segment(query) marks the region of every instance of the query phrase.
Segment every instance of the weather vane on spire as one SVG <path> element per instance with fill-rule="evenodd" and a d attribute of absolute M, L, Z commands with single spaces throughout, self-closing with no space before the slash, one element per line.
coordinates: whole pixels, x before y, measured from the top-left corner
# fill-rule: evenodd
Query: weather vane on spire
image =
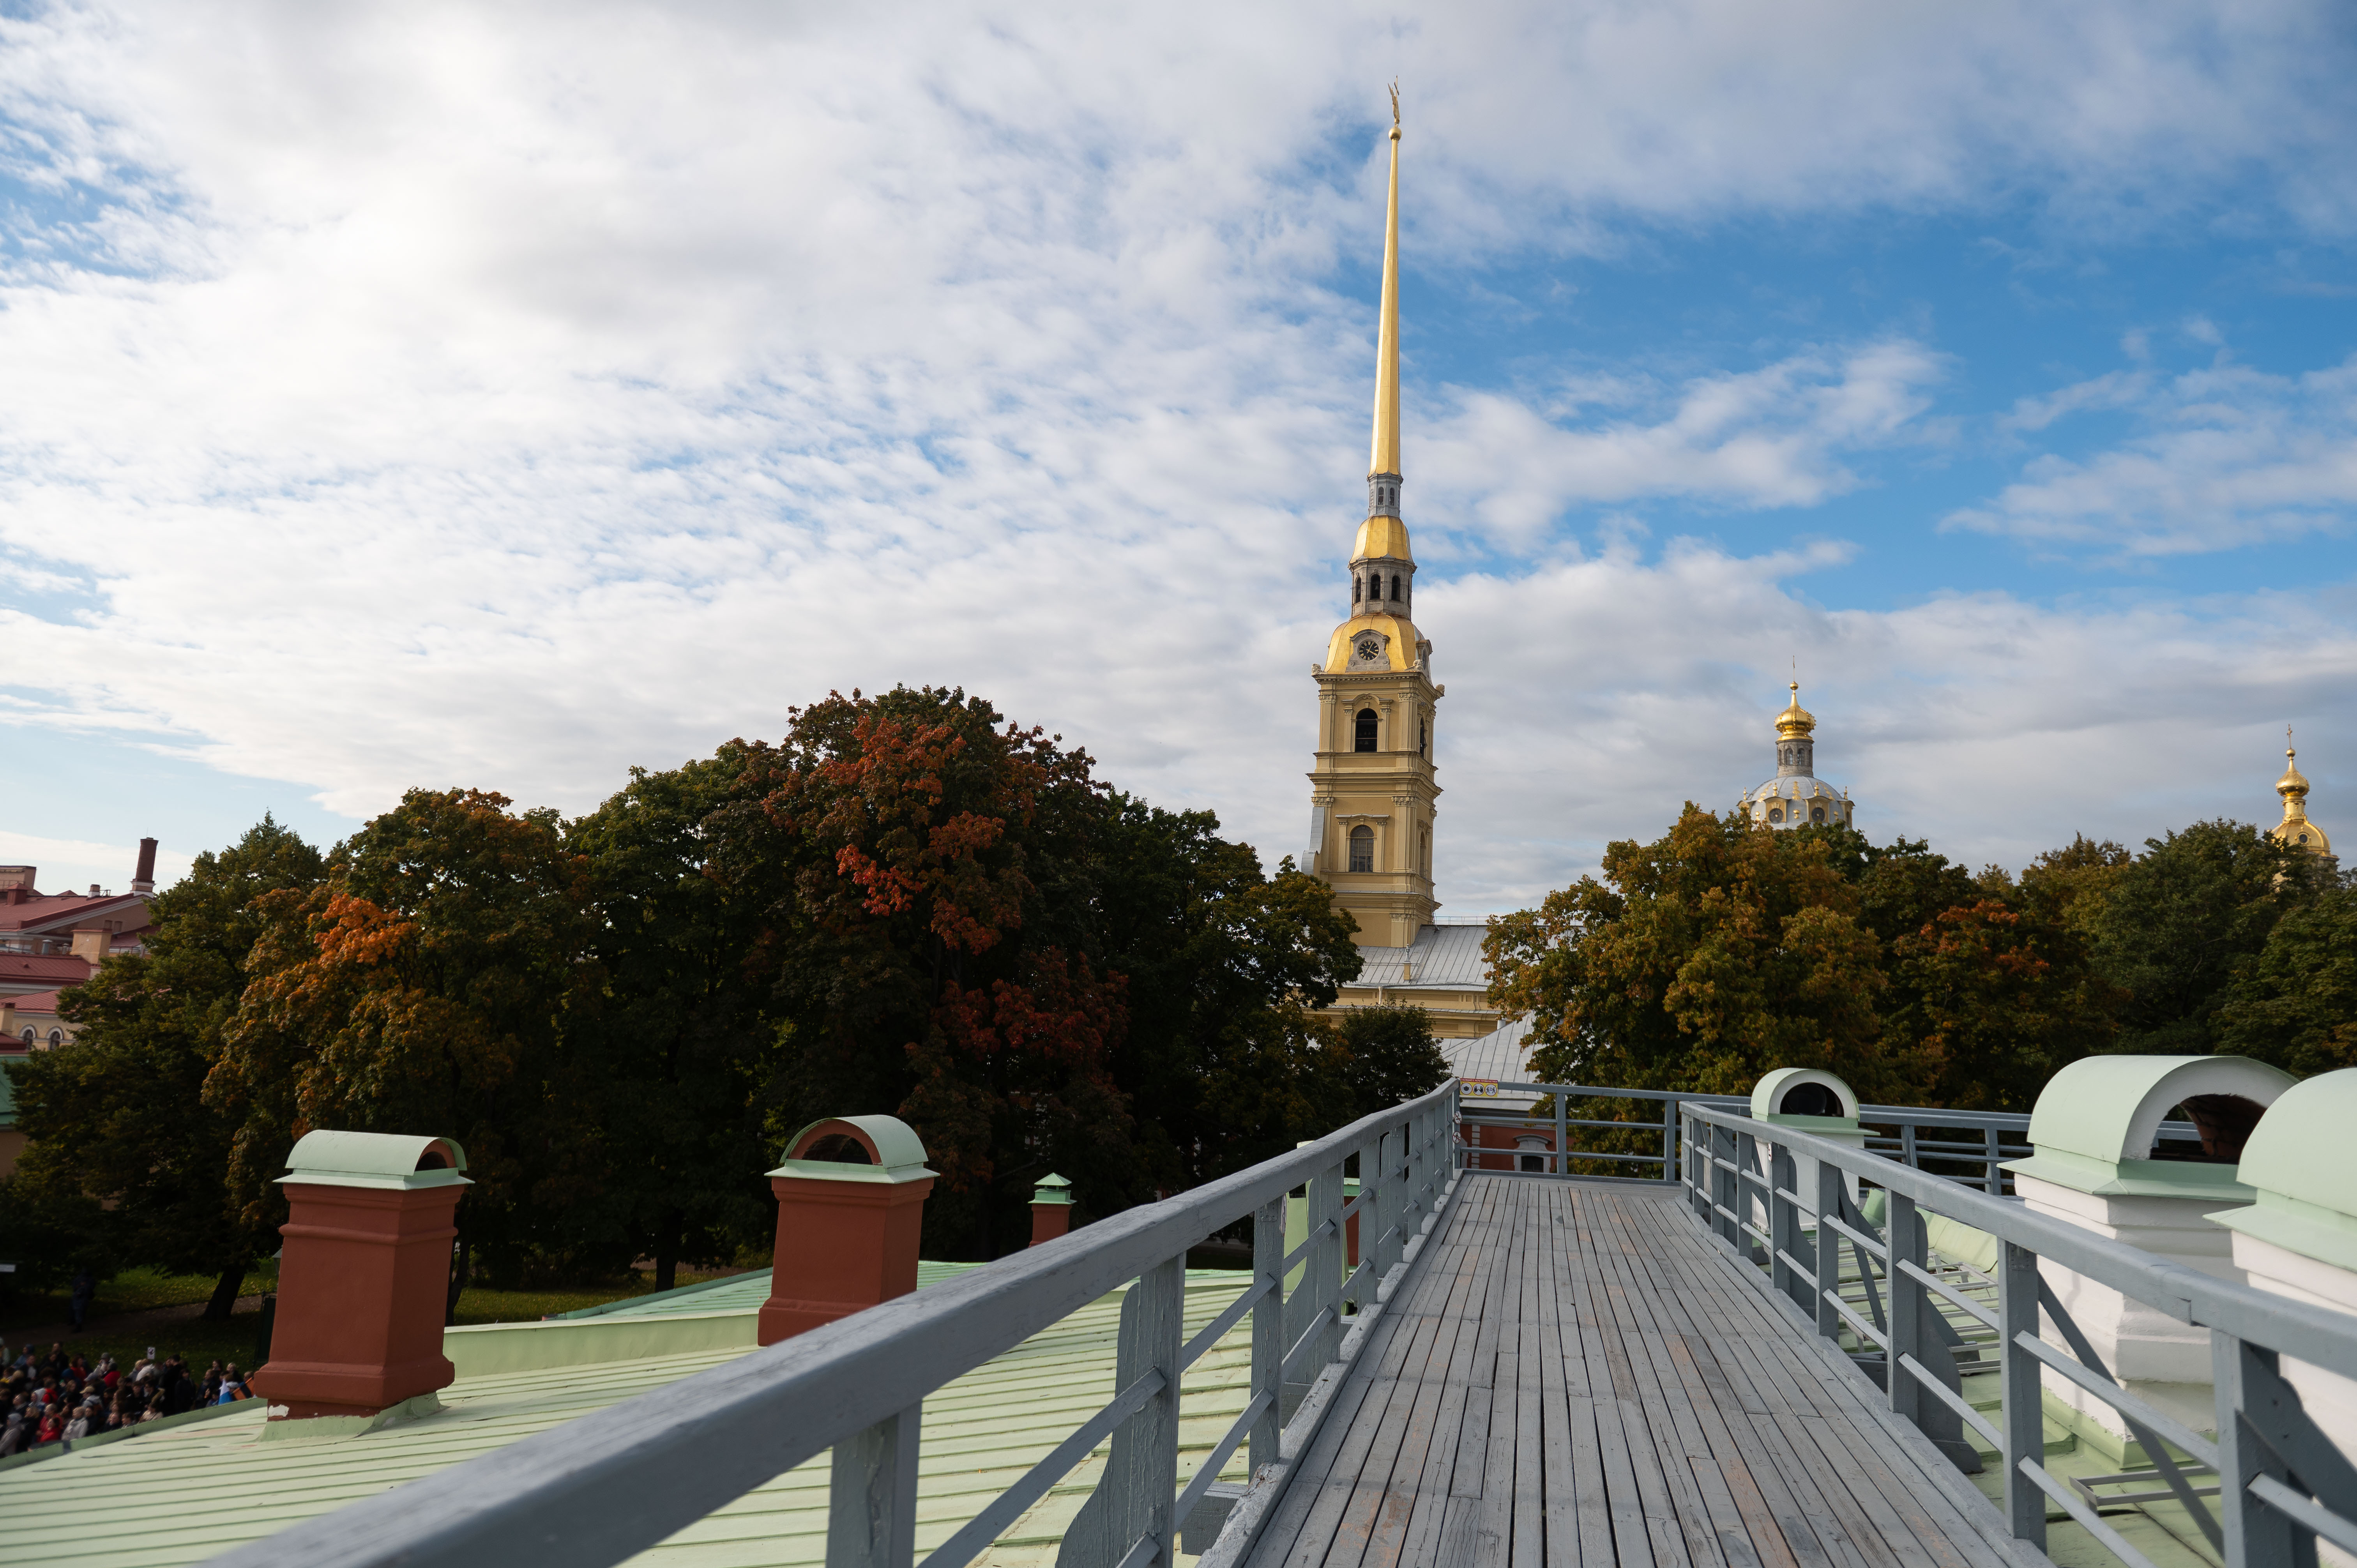
<path fill-rule="evenodd" d="M 1398 81 L 1396 77 L 1389 88 L 1395 128 L 1400 124 L 1400 105 Z"/>

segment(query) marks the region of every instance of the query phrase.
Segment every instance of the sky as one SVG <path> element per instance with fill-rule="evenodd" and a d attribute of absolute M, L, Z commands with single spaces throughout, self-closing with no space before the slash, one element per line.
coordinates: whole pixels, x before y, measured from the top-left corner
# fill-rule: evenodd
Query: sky
<path fill-rule="evenodd" d="M 2132 844 L 2204 817 L 2272 821 L 2287 724 L 2322 826 L 2357 844 L 2357 13 L 2290 0 L 1905 6 L 1830 0 L 1345 5 L 216 5 L 0 8 L 0 860 L 38 863 L 43 887 L 126 885 L 139 836 L 160 838 L 165 880 L 268 813 L 328 843 L 416 787 L 477 786 L 571 813 L 734 736 L 771 736 L 829 689 L 954 684 L 1088 748 L 1106 779 L 1164 807 L 1210 809 L 1271 864 L 1305 847 L 1316 660 L 1348 606 L 1347 553 L 1364 503 L 1388 94 L 1403 98 L 1404 495 L 1441 702 L 1436 871 L 1446 918 L 1518 908 L 1594 867 L 1609 841 L 1658 836 L 1688 799 L 1721 811 L 1773 771 L 1771 719 L 1797 670 L 1824 778 L 1851 790 L 1865 832 L 2013 868 L 2080 832 Z"/>

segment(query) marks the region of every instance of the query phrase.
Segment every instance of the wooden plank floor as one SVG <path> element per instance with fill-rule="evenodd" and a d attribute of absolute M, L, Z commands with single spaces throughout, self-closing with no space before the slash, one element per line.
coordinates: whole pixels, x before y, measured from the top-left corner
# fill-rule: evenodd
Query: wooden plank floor
<path fill-rule="evenodd" d="M 1798 1328 L 1714 1250 L 1672 1192 L 1468 1174 L 1396 1304 L 1376 1326 L 1292 1486 L 1248 1559 L 1254 1568 L 1415 1568 L 1429 1564 L 1678 1568 L 1992 1568 L 2007 1560 L 1923 1467 L 1876 1416 L 1872 1386 L 1828 1364 Z"/>

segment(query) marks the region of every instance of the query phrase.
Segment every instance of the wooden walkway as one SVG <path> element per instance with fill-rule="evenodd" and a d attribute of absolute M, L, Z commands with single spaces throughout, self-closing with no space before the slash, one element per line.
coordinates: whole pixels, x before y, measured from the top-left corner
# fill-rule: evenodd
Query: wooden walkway
<path fill-rule="evenodd" d="M 1340 1391 L 1319 1434 L 1247 1561 L 1254 1568 L 1454 1568 L 1459 1564 L 1601 1568 L 1978 1568 L 2023 1563 L 1993 1515 L 1975 1522 L 1958 1504 L 1970 1487 L 1921 1437 L 1876 1410 L 1882 1396 L 1800 1329 L 1698 1230 L 1674 1191 L 1469 1174 Z"/>

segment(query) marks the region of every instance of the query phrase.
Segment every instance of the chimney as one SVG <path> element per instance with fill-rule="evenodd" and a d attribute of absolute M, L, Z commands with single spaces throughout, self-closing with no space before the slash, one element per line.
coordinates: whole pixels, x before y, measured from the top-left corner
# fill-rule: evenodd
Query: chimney
<path fill-rule="evenodd" d="M 102 896 L 102 889 L 101 885 L 93 884 L 89 886 L 88 896 L 94 898 Z"/>
<path fill-rule="evenodd" d="M 81 959 L 95 967 L 105 960 L 109 952 L 111 934 L 102 929 L 77 928 L 70 932 L 70 951 L 72 956 Z"/>
<path fill-rule="evenodd" d="M 272 1420 L 328 1417 L 368 1418 L 447 1386 L 456 1374 L 441 1348 L 457 1201 L 468 1181 L 463 1150 L 447 1138 L 319 1130 L 306 1133 L 288 1156 L 289 1175 L 280 1178 L 289 1203 L 269 1361 L 254 1375 L 254 1386 L 272 1402 Z"/>
<path fill-rule="evenodd" d="M 20 904 L 37 897 L 38 868 L 30 865 L 0 865 L 0 898 L 9 905 Z"/>
<path fill-rule="evenodd" d="M 806 1126 L 789 1143 L 781 1167 L 769 1173 L 778 1205 L 771 1294 L 758 1315 L 758 1344 L 770 1345 L 915 1289 L 923 1203 L 937 1175 L 924 1165 L 925 1151 L 914 1130 L 889 1115 L 824 1119 Z"/>
<path fill-rule="evenodd" d="M 1030 1203 L 1032 1224 L 1030 1246 L 1035 1247 L 1067 1234 L 1070 1228 L 1072 1200 L 1070 1195 L 1071 1182 L 1051 1172 L 1037 1183 Z"/>
<path fill-rule="evenodd" d="M 158 841 L 152 837 L 144 837 L 139 841 L 140 848 L 135 874 L 131 885 L 131 891 L 135 895 L 153 894 L 155 864 Z"/>

